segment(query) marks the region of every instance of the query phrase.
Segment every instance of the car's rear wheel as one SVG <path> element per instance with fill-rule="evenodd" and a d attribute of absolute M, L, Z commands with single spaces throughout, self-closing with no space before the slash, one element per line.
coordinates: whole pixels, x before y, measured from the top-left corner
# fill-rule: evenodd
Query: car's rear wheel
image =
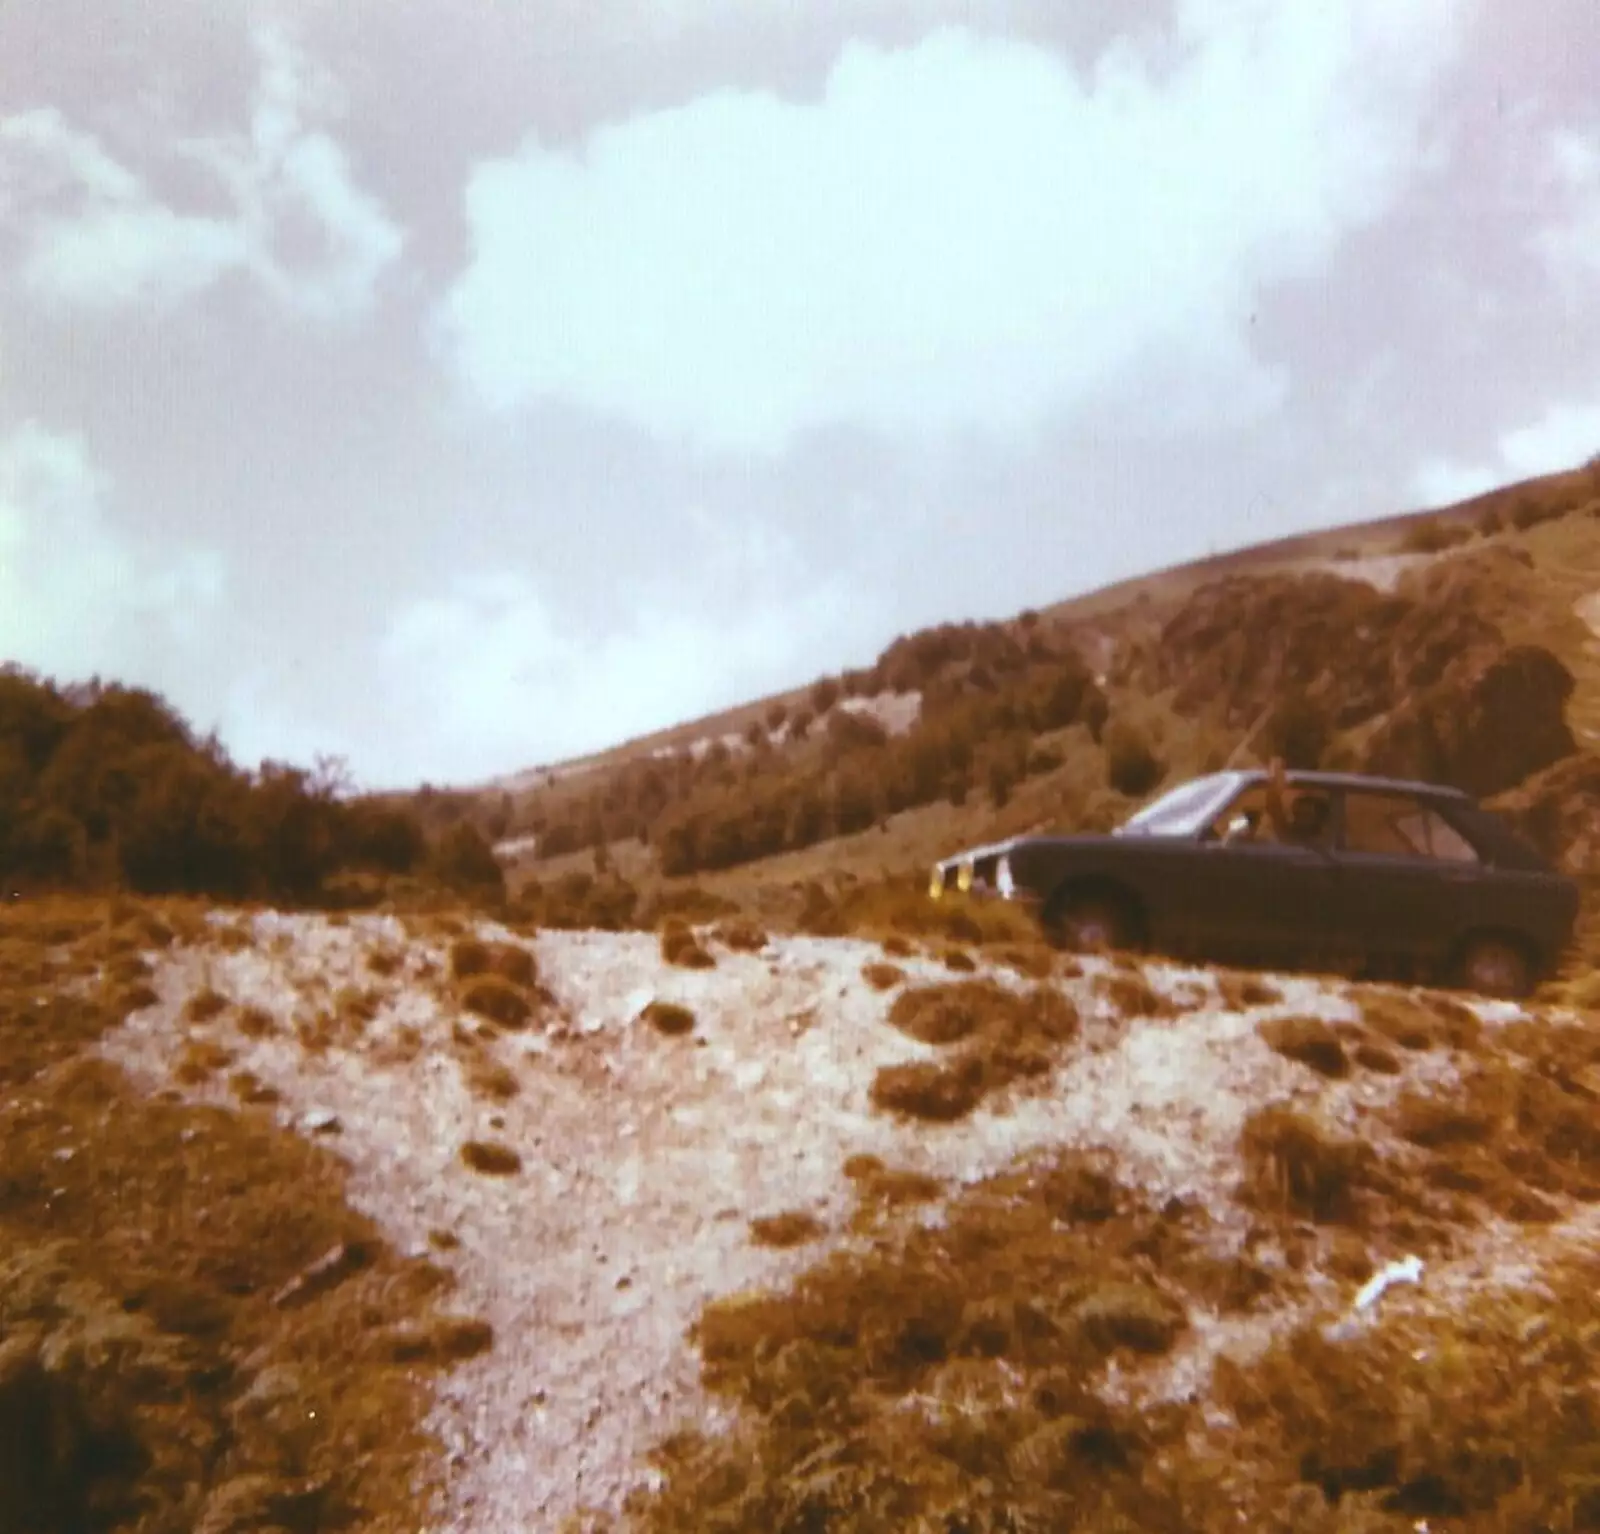
<path fill-rule="evenodd" d="M 1102 952 L 1132 948 L 1137 940 L 1135 925 L 1126 909 L 1114 899 L 1097 895 L 1068 898 L 1047 908 L 1043 920 L 1047 937 L 1056 946 L 1079 952 Z"/>
<path fill-rule="evenodd" d="M 1532 970 L 1526 953 L 1513 941 L 1499 936 L 1487 935 L 1468 939 L 1457 960 L 1455 978 L 1464 989 L 1486 996 L 1502 999 L 1519 999 L 1526 996 L 1532 988 Z"/>

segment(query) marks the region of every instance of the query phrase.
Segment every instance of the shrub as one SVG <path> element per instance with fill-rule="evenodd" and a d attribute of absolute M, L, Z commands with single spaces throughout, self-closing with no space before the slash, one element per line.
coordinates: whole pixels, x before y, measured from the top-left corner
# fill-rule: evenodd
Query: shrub
<path fill-rule="evenodd" d="M 1137 727 L 1119 716 L 1111 720 L 1105 731 L 1104 746 L 1108 784 L 1118 792 L 1132 798 L 1142 798 L 1155 788 L 1165 774 L 1165 768 L 1145 734 Z"/>

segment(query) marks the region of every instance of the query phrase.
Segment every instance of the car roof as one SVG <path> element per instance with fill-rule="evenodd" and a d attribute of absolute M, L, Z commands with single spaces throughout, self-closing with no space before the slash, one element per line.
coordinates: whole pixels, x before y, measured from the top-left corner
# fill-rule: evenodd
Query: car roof
<path fill-rule="evenodd" d="M 1402 778 L 1344 772 L 1301 770 L 1289 770 L 1285 775 L 1287 782 L 1296 787 L 1320 787 L 1335 790 L 1382 792 L 1467 802 L 1471 797 L 1462 790 L 1446 785 Z M 1237 772 L 1241 783 L 1265 781 L 1268 775 L 1264 769 L 1250 769 Z"/>

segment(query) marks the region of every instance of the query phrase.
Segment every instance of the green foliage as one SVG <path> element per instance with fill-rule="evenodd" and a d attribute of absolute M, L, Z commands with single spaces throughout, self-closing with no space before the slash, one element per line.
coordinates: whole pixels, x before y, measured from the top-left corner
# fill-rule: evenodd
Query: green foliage
<path fill-rule="evenodd" d="M 1118 717 L 1112 719 L 1105 732 L 1104 745 L 1106 760 L 1107 781 L 1116 791 L 1131 798 L 1142 797 L 1152 791 L 1162 779 L 1166 769 L 1146 735 L 1140 728 L 1124 718 Z"/>
<path fill-rule="evenodd" d="M 324 759 L 310 771 L 267 762 L 254 774 L 235 768 L 214 738 L 200 742 L 172 708 L 151 692 L 98 682 L 67 690 L 14 667 L 0 668 L 0 883 L 38 888 L 124 887 L 135 892 L 265 898 L 296 902 L 317 901 L 335 877 L 360 868 L 399 874 L 416 867 L 423 839 L 416 821 L 399 809 L 350 799 L 341 764 Z"/>

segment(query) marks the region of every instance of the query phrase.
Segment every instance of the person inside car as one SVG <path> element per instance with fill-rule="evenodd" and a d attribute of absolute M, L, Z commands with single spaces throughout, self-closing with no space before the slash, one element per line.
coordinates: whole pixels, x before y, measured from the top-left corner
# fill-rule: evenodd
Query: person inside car
<path fill-rule="evenodd" d="M 1316 846 L 1322 844 L 1328 829 L 1330 805 L 1326 796 L 1315 792 L 1292 792 L 1287 783 L 1285 767 L 1281 757 L 1274 757 L 1270 765 L 1265 790 L 1265 812 L 1279 841 L 1304 846 Z"/>

